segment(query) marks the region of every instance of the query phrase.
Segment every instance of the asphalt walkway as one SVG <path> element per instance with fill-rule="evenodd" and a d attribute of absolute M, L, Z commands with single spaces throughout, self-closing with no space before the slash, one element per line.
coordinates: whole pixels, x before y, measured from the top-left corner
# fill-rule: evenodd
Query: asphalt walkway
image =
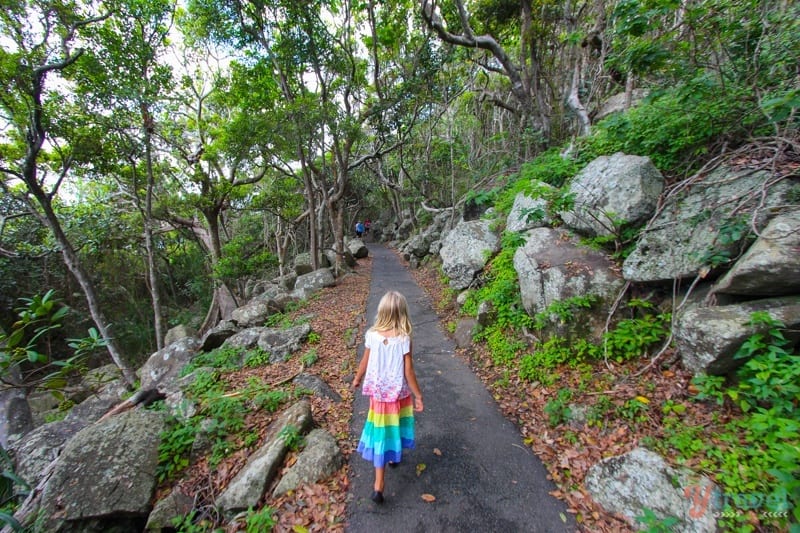
<path fill-rule="evenodd" d="M 541 532 L 552 533 L 577 531 L 574 521 L 563 503 L 548 493 L 556 488 L 546 477 L 547 473 L 541 462 L 523 442 L 518 430 L 502 416 L 496 403 L 481 382 L 455 353 L 454 344 L 443 332 L 429 300 L 394 252 L 378 244 L 369 244 L 373 260 L 372 277 L 366 312 L 367 324 L 373 323 L 380 297 L 388 290 L 398 290 L 407 297 L 414 329 L 413 344 L 416 374 L 424 397 L 425 412 L 416 414 L 416 449 L 405 453 L 403 463 L 394 469 L 387 468 L 383 505 L 370 501 L 374 472 L 372 465 L 355 452 L 351 458 L 350 500 L 346 530 L 351 533 L 401 532 Z M 368 409 L 368 398 L 357 392 L 350 435 L 357 443 Z M 436 501 L 426 502 L 422 495 L 432 495 Z M 363 351 L 363 343 L 359 341 L 359 359 Z"/>

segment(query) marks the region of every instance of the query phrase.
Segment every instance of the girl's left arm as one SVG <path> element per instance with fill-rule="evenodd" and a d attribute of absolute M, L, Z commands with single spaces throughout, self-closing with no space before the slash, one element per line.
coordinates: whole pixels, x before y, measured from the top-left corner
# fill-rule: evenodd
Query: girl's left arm
<path fill-rule="evenodd" d="M 412 353 L 413 350 L 409 346 L 409 352 L 404 355 L 404 371 L 405 377 L 411 391 L 414 396 L 414 411 L 421 412 L 424 408 L 422 394 L 419 386 L 417 380 L 413 366 Z"/>
<path fill-rule="evenodd" d="M 353 380 L 352 387 L 355 388 L 359 386 L 366 372 L 370 354 L 371 348 L 365 347 L 363 356 Z"/>

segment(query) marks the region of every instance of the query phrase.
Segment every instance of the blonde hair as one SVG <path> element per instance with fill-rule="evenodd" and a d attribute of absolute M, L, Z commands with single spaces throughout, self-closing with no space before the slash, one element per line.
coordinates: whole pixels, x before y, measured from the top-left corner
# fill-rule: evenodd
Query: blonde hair
<path fill-rule="evenodd" d="M 395 330 L 401 335 L 410 337 L 412 332 L 412 326 L 409 316 L 407 300 L 402 294 L 396 291 L 389 291 L 380 300 L 374 325 L 369 329 L 379 331 Z"/>

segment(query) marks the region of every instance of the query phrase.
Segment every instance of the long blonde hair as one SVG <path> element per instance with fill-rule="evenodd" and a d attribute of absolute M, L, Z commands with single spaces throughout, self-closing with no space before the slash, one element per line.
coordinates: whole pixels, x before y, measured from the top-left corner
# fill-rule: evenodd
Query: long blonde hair
<path fill-rule="evenodd" d="M 380 300 L 374 325 L 369 329 L 377 331 L 385 331 L 394 330 L 403 336 L 411 336 L 412 328 L 408 310 L 408 306 L 406 298 L 400 293 L 396 291 L 389 291 Z"/>

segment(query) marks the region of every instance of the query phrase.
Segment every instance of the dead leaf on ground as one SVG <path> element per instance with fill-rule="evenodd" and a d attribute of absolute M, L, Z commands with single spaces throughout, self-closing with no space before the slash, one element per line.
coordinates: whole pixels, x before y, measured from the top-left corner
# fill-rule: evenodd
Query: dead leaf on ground
<path fill-rule="evenodd" d="M 436 497 L 431 494 L 425 493 L 421 495 L 421 498 L 425 501 L 429 503 L 436 501 Z"/>

